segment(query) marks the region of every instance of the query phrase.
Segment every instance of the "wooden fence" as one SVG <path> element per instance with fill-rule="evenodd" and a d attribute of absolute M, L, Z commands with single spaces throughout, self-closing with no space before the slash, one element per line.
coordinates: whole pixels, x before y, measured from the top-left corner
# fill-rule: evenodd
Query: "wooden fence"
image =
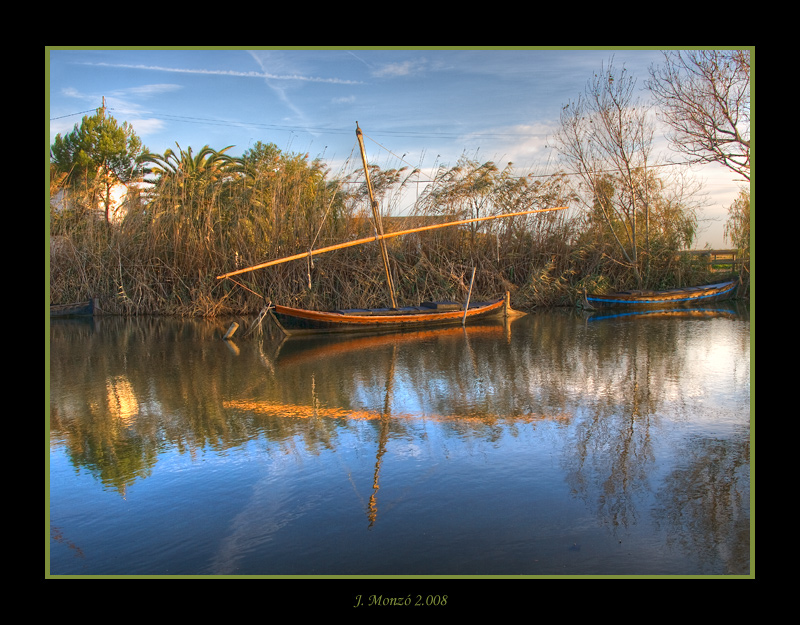
<path fill-rule="evenodd" d="M 704 264 L 709 271 L 716 272 L 738 272 L 744 262 L 750 260 L 742 256 L 739 250 L 732 249 L 724 250 L 716 250 L 702 249 L 700 250 L 685 250 L 680 254 L 689 256 L 693 263 Z"/>

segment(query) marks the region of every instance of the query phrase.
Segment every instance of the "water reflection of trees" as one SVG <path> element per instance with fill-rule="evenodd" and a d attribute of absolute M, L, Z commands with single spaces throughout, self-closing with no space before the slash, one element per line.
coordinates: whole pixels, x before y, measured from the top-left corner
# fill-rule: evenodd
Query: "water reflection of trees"
<path fill-rule="evenodd" d="M 195 455 L 207 450 L 223 451 L 259 439 L 268 450 L 313 454 L 338 447 L 345 436 L 375 446 L 377 488 L 382 454 L 393 437 L 420 438 L 431 423 L 442 436 L 496 443 L 502 437 L 547 421 L 561 424 L 567 485 L 613 530 L 633 526 L 640 518 L 639 501 L 657 487 L 657 519 L 681 548 L 696 549 L 687 533 L 701 534 L 721 545 L 747 528 L 743 490 L 749 459 L 737 442 L 697 440 L 685 462 L 662 485 L 649 484 L 665 408 L 673 421 L 676 409 L 691 418 L 692 402 L 685 392 L 697 366 L 686 324 L 668 320 L 588 322 L 568 312 L 526 316 L 512 325 L 387 336 L 300 341 L 239 340 L 233 350 L 220 338 L 225 328 L 212 322 L 159 319 L 103 319 L 80 328 L 54 322 L 51 329 L 51 445 L 63 445 L 74 465 L 92 472 L 106 487 L 123 491 L 132 481 L 148 476 L 160 454 L 170 450 Z M 711 499 L 688 499 L 687 483 L 695 485 Z M 728 505 L 739 506 L 737 515 L 722 517 L 716 512 Z M 746 360 L 748 344 L 743 337 L 737 356 Z M 730 558 L 732 568 L 739 568 L 739 552 Z"/>
<path fill-rule="evenodd" d="M 268 341 L 242 340 L 234 353 L 220 337 L 224 329 L 211 322 L 148 318 L 100 318 L 92 324 L 78 325 L 54 322 L 51 328 L 50 363 L 50 423 L 52 444 L 65 446 L 72 463 L 91 472 L 107 486 L 123 491 L 128 483 L 148 475 L 161 452 L 174 451 L 195 455 L 204 450 L 224 450 L 263 437 L 269 445 L 315 452 L 336 447 L 340 431 L 352 432 L 365 419 L 378 429 L 381 415 L 392 415 L 388 426 L 392 435 L 415 436 L 415 417 L 437 422 L 446 432 L 495 440 L 505 429 L 533 420 L 564 417 L 560 405 L 531 402 L 513 382 L 515 359 L 509 355 L 507 330 L 502 326 L 462 329 L 340 341 L 312 341 L 310 345 L 294 344 L 276 346 Z M 394 388 L 387 398 L 389 383 Z"/>
<path fill-rule="evenodd" d="M 153 318 L 99 318 L 78 332 L 73 325 L 54 322 L 51 326 L 50 361 L 50 394 L 51 438 L 53 444 L 64 445 L 74 465 L 88 470 L 109 487 L 123 491 L 129 483 L 148 474 L 159 454 L 169 449 L 194 455 L 205 449 L 220 450 L 252 440 L 254 424 L 246 419 L 233 418 L 223 409 L 221 395 L 227 387 L 230 372 L 224 365 L 225 348 L 213 324 Z M 123 395 L 110 389 L 126 389 Z"/>
<path fill-rule="evenodd" d="M 669 475 L 657 493 L 656 521 L 667 531 L 668 543 L 697 558 L 701 566 L 713 569 L 719 560 L 725 564 L 727 574 L 750 574 L 750 485 L 749 481 L 750 451 L 749 432 L 741 429 L 731 440 L 700 438 L 692 439 L 681 454 L 680 463 Z"/>
<path fill-rule="evenodd" d="M 650 514 L 668 532 L 670 543 L 706 563 L 723 561 L 731 573 L 747 573 L 749 562 L 749 430 L 745 413 L 735 415 L 745 431 L 729 439 L 695 437 L 689 448 L 661 448 L 659 459 L 654 448 L 657 440 L 663 440 L 662 420 L 665 413 L 670 421 L 706 418 L 692 395 L 697 377 L 702 377 L 702 366 L 715 367 L 713 341 L 695 342 L 698 318 L 688 324 L 656 319 L 645 324 L 623 319 L 588 326 L 578 376 L 587 382 L 580 409 L 572 423 L 563 461 L 571 490 L 596 510 L 597 516 L 615 532 L 635 525 L 643 514 Z M 725 362 L 732 385 L 749 383 L 749 366 L 741 367 L 740 362 L 749 362 L 749 333 L 743 332 L 734 343 L 734 360 Z M 655 506 L 650 499 L 654 486 L 648 483 L 657 463 L 664 465 L 680 464 L 657 490 Z M 710 359 L 702 364 L 697 351 Z M 709 553 L 709 544 L 718 551 Z"/>

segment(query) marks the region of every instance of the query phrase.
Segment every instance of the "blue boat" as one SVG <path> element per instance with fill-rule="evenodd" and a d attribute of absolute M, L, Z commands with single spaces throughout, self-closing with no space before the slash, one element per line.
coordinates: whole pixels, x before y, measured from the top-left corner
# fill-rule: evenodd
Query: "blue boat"
<path fill-rule="evenodd" d="M 673 289 L 661 291 L 641 290 L 622 291 L 609 294 L 591 294 L 585 297 L 590 308 L 626 308 L 631 309 L 677 307 L 694 306 L 732 298 L 739 284 L 739 279 L 724 282 L 699 286 Z"/>

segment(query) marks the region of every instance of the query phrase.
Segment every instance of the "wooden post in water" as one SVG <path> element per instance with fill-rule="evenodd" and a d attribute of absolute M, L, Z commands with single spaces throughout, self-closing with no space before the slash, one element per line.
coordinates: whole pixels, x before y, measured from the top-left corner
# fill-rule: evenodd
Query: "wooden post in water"
<path fill-rule="evenodd" d="M 368 169 L 368 165 L 363 140 L 362 132 L 356 121 L 357 125 L 356 133 L 360 148 L 366 179 L 372 212 L 378 240 L 385 269 L 391 301 L 392 308 L 397 308 L 394 291 L 393 283 L 390 270 L 388 255 L 385 244 L 381 218 L 377 201 L 375 201 Z"/>

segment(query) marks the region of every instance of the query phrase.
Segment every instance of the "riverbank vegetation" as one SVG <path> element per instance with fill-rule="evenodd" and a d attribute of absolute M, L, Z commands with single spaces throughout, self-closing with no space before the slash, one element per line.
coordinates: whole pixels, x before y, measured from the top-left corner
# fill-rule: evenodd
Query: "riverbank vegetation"
<path fill-rule="evenodd" d="M 257 313 L 269 301 L 311 308 L 386 306 L 389 298 L 378 245 L 362 245 L 219 280 L 219 275 L 273 259 L 373 234 L 364 172 L 333 174 L 324 161 L 282 151 L 272 143 L 256 143 L 239 157 L 229 156 L 232 147 L 170 150 L 151 155 L 125 123 L 121 126 L 102 109 L 51 146 L 49 287 L 51 305 L 96 297 L 105 313 L 204 316 Z M 475 268 L 474 299 L 486 299 L 511 291 L 515 308 L 575 305 L 587 291 L 642 287 L 658 289 L 718 280 L 679 251 L 690 247 L 697 233 L 698 191 L 683 184 L 675 169 L 659 168 L 652 161 L 652 116 L 633 97 L 633 80 L 610 66 L 591 80 L 585 96 L 565 107 L 555 145 L 564 158 L 561 172 L 543 177 L 516 174 L 512 163 L 502 166 L 463 155 L 455 165 L 444 164 L 424 173 L 409 166 L 386 170 L 370 165 L 370 177 L 388 232 L 435 222 L 554 207 L 568 209 L 412 234 L 387 241 L 397 301 L 408 305 L 429 299 L 464 299 Z M 746 188 L 734 204 L 726 232 L 734 246 L 749 252 L 750 195 Z M 128 185 L 123 210 L 115 218 L 111 200 L 113 182 Z M 414 196 L 413 208 L 399 214 L 398 205 Z"/>

